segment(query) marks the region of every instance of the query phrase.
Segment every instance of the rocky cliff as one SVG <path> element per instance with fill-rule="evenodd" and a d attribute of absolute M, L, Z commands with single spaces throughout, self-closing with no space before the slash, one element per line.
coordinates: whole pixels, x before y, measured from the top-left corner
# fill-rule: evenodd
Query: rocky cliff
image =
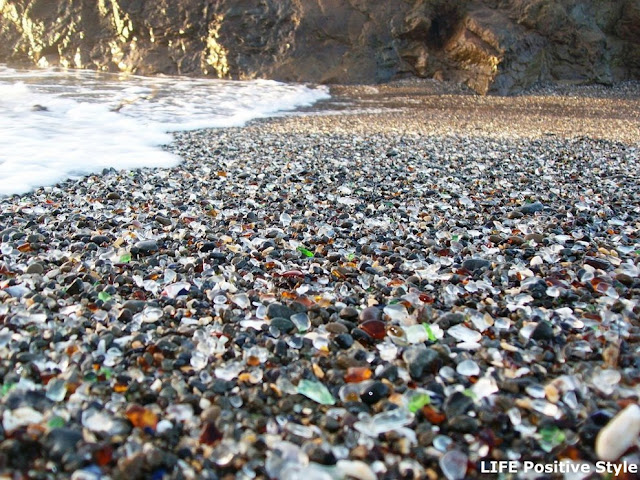
<path fill-rule="evenodd" d="M 0 0 L 0 62 L 52 65 L 149 74 L 164 73 L 239 78 L 272 78 L 277 80 L 329 83 L 377 83 L 408 76 L 435 78 L 464 83 L 480 93 L 510 93 L 540 81 L 598 82 L 605 83 L 640 77 L 640 0 L 278 0 Z"/>

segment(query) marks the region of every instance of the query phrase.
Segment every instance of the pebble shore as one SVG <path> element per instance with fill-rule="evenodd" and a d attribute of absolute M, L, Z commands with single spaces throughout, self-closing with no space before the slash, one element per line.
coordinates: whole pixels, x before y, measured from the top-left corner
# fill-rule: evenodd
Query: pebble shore
<path fill-rule="evenodd" d="M 180 133 L 168 148 L 185 160 L 173 169 L 111 171 L 0 200 L 0 469 L 4 478 L 145 479 L 434 479 L 497 478 L 481 470 L 481 461 L 508 460 L 594 465 L 600 460 L 639 464 L 640 378 L 640 86 L 632 83 L 613 88 L 596 87 L 534 90 L 518 97 L 479 97 L 460 91 L 437 91 L 435 84 L 406 82 L 386 87 L 335 87 L 333 99 L 298 116 L 259 121 L 242 128 Z"/>

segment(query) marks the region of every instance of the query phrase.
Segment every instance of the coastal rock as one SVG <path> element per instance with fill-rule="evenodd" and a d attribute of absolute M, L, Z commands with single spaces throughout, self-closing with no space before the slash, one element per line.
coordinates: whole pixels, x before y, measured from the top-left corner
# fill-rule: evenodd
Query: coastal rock
<path fill-rule="evenodd" d="M 638 77 L 640 70 L 640 0 L 610 2 L 563 0 L 455 0 L 414 0 L 402 2 L 366 2 L 359 0 L 267 0 L 258 3 L 247 0 L 224 0 L 217 2 L 184 0 L 85 2 L 74 0 L 6 0 L 0 8 L 0 61 L 43 66 L 53 65 L 142 74 L 176 74 L 248 79 L 265 78 L 288 81 L 328 83 L 379 83 L 410 76 L 460 82 L 480 93 L 510 93 L 543 81 L 608 83 Z"/>

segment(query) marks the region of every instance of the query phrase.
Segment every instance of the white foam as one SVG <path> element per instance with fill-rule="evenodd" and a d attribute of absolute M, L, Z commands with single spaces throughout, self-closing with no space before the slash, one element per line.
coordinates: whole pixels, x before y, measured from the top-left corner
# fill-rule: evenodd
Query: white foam
<path fill-rule="evenodd" d="M 250 120 L 265 117 L 311 104 L 329 96 L 326 88 L 314 88 L 262 80 L 237 82 L 177 77 L 149 77 L 112 75 L 86 71 L 68 71 L 52 70 L 18 71 L 0 66 L 0 196 L 27 192 L 39 186 L 51 185 L 64 179 L 101 171 L 105 168 L 169 167 L 178 164 L 181 159 L 159 148 L 172 140 L 169 132 L 202 128 L 241 126 Z"/>

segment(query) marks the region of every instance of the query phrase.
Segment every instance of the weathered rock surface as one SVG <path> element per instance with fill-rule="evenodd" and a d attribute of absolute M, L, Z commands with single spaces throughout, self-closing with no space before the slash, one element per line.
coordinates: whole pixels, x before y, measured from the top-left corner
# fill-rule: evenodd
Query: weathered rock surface
<path fill-rule="evenodd" d="M 443 79 L 463 83 L 480 93 L 510 93 L 538 82 L 566 81 L 606 83 L 640 77 L 640 0 L 449 0 L 400 0 L 392 2 L 352 0 L 0 0 L 0 61 L 25 64 L 52 65 L 149 74 L 164 73 L 240 78 L 266 77 L 280 80 L 328 83 L 377 83 L 408 76 Z"/>

